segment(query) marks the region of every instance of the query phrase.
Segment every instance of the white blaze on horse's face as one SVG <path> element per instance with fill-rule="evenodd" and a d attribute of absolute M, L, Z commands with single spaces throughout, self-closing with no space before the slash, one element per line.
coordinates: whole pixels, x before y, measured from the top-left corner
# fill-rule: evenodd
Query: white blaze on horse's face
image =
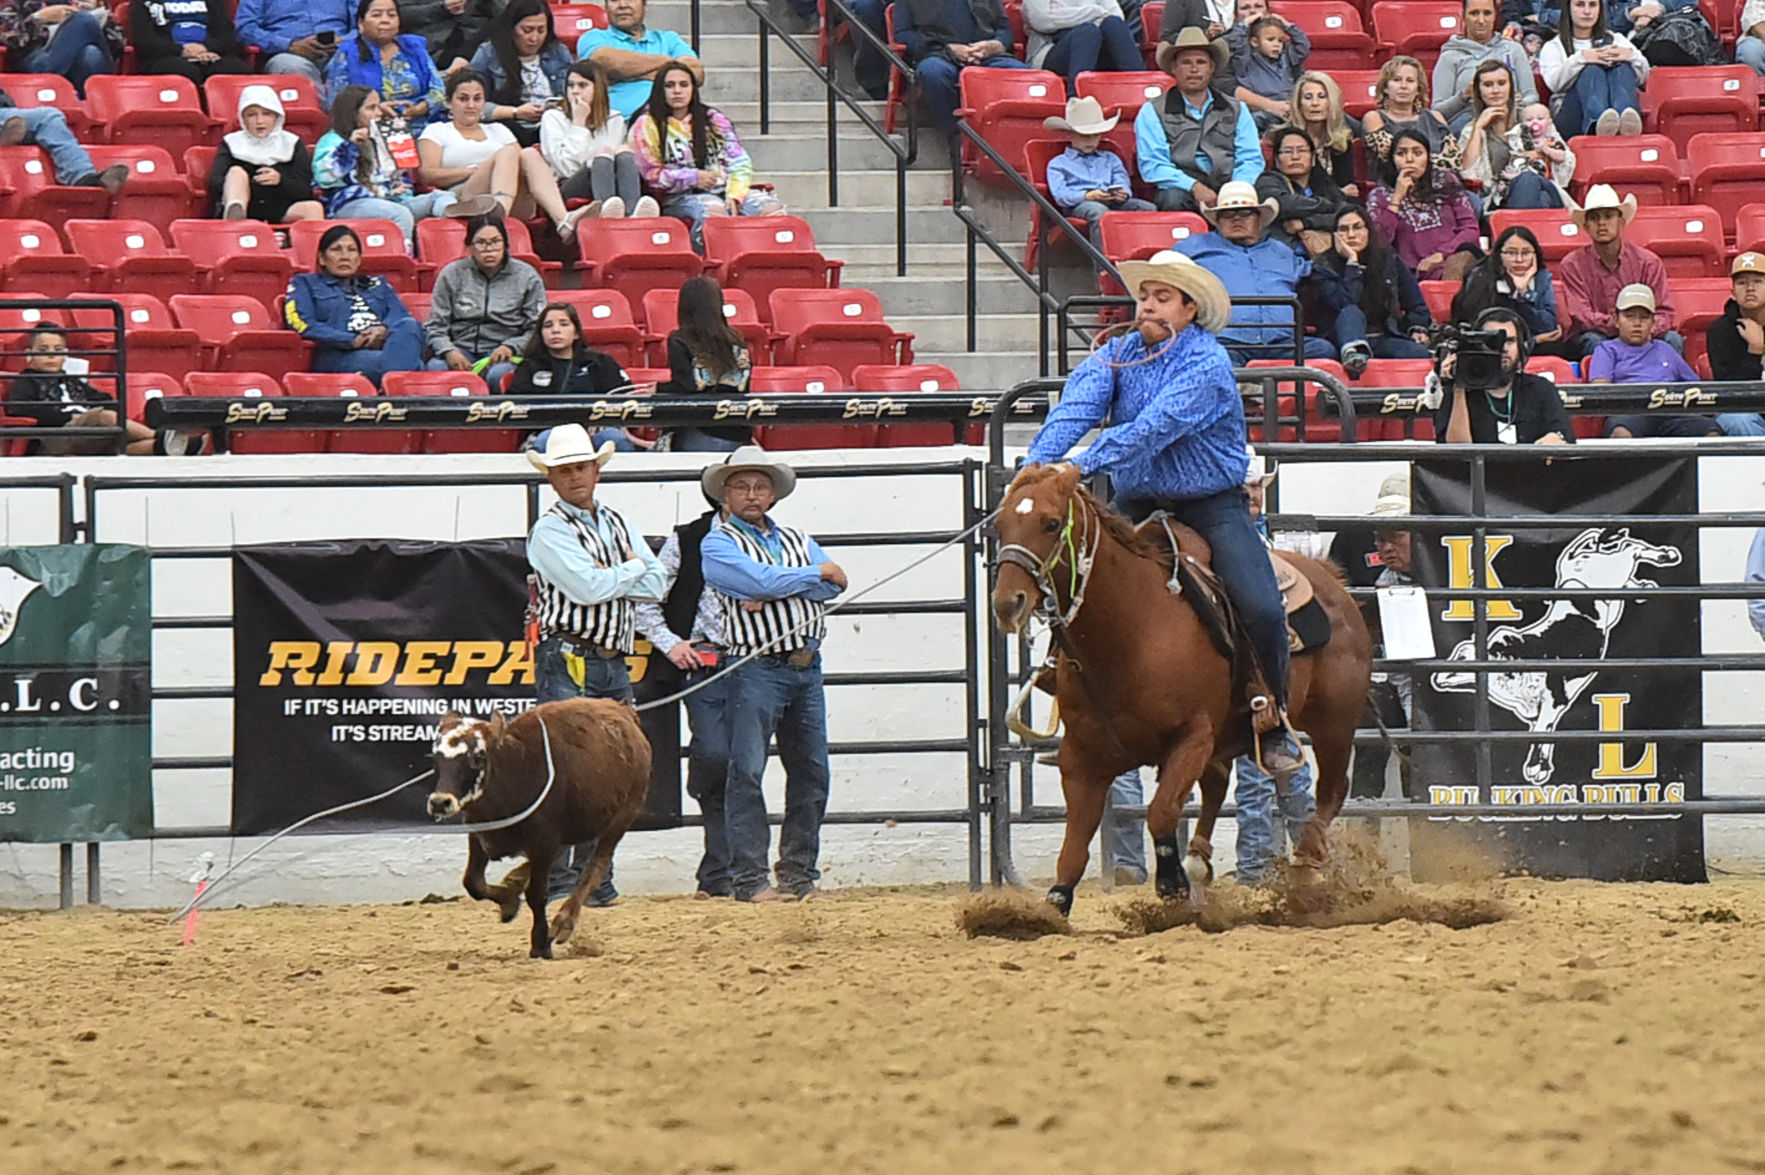
<path fill-rule="evenodd" d="M 1019 503 L 1014 512 L 1019 515 L 1026 515 L 1032 512 L 1034 508 L 1034 502 L 1026 496 Z"/>
<path fill-rule="evenodd" d="M 437 782 L 428 799 L 428 809 L 433 818 L 444 819 L 457 814 L 482 797 L 482 781 L 487 760 L 489 724 L 481 720 L 468 718 L 440 733 L 431 748 Z"/>

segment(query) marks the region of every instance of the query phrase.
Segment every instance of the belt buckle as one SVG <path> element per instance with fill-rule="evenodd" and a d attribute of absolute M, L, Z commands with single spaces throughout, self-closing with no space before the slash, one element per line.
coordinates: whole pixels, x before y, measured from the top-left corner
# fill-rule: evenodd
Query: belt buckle
<path fill-rule="evenodd" d="M 815 656 L 815 650 L 803 648 L 792 651 L 786 655 L 786 663 L 793 669 L 806 669 L 812 664 Z"/>
<path fill-rule="evenodd" d="M 603 660 L 611 660 L 621 656 L 620 650 L 615 647 L 609 646 L 594 646 L 594 653 Z"/>

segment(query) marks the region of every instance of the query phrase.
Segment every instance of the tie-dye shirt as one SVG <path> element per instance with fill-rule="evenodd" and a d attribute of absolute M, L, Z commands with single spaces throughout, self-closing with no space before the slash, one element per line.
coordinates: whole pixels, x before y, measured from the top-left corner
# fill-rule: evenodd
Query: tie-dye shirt
<path fill-rule="evenodd" d="M 660 193 L 679 194 L 697 191 L 697 168 L 693 156 L 690 122 L 670 116 L 664 136 L 659 139 L 655 123 L 648 110 L 638 115 L 631 128 L 630 140 L 645 185 Z M 746 197 L 753 182 L 752 162 L 739 140 L 728 118 L 714 108 L 708 111 L 707 159 L 706 170 L 720 166 L 726 172 L 726 182 L 722 190 L 712 189 L 710 193 L 742 199 Z"/>

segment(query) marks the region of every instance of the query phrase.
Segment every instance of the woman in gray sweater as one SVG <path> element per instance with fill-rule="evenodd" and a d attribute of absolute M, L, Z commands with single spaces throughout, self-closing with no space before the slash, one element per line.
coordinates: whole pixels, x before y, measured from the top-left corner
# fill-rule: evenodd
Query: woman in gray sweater
<path fill-rule="evenodd" d="M 513 370 L 513 362 L 533 332 L 546 301 L 546 291 L 539 273 L 525 262 L 510 257 L 506 232 L 501 216 L 479 217 L 467 223 L 467 256 L 446 265 L 437 276 L 425 336 L 434 357 L 429 364 L 431 370 L 480 371 L 492 392 L 499 391 L 502 379 Z"/>

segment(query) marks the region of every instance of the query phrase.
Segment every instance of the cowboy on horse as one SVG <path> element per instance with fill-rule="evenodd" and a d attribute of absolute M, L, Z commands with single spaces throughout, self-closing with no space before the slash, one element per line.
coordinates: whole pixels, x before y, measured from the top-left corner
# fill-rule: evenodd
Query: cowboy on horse
<path fill-rule="evenodd" d="M 1273 568 L 1251 514 L 1244 484 L 1248 466 L 1245 414 L 1230 359 L 1215 335 L 1227 324 L 1231 302 L 1217 277 L 1181 253 L 1164 251 L 1145 261 L 1120 263 L 1123 281 L 1139 298 L 1134 329 L 1106 342 L 1072 372 L 1061 396 L 1028 451 L 1028 462 L 1045 465 L 1069 460 L 1083 475 L 1110 474 L 1117 510 L 1139 523 L 1158 511 L 1198 532 L 1212 550 L 1211 565 L 1247 634 L 1268 697 L 1253 697 L 1257 729 L 1275 735 L 1259 739 L 1261 765 L 1279 782 L 1297 772 L 1305 761 L 1287 719 L 1289 636 L 1284 606 Z M 1068 459 L 1069 450 L 1092 428 L 1103 428 L 1091 445 Z"/>

